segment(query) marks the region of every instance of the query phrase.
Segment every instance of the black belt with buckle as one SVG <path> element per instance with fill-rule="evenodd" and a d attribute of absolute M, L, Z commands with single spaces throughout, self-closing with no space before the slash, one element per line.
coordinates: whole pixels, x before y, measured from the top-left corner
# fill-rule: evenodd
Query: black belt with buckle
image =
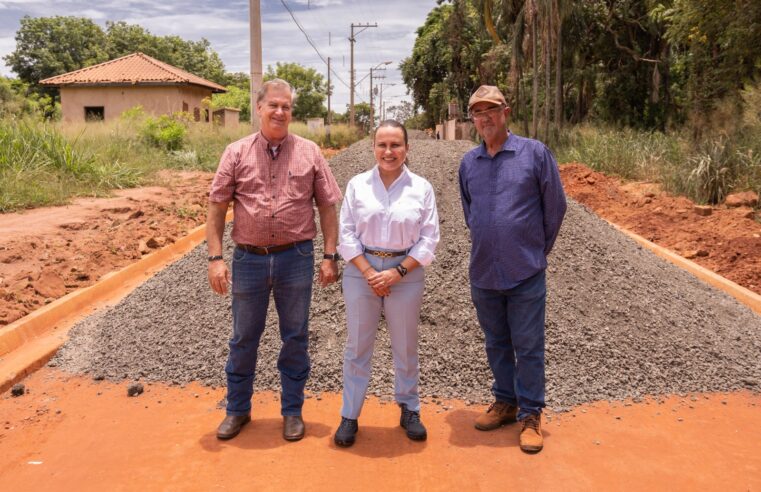
<path fill-rule="evenodd" d="M 294 248 L 298 244 L 308 241 L 298 242 L 290 243 L 268 247 L 262 247 L 245 244 L 236 244 L 236 247 L 246 251 L 253 254 L 260 255 L 268 255 L 274 253 L 285 251 Z"/>
<path fill-rule="evenodd" d="M 383 258 L 388 258 L 402 256 L 406 256 L 408 251 L 407 250 L 397 251 L 383 251 L 373 250 L 365 247 L 364 252 L 371 255 Z"/>

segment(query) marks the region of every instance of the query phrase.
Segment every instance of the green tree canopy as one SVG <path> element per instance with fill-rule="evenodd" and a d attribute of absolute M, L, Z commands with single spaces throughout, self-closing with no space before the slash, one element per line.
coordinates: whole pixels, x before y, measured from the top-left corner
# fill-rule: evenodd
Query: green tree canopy
<path fill-rule="evenodd" d="M 293 119 L 304 120 L 309 117 L 324 117 L 327 111 L 324 105 L 327 95 L 327 84 L 323 76 L 314 69 L 304 67 L 297 63 L 277 63 L 275 67 L 269 66 L 264 76 L 265 81 L 277 78 L 283 79 L 290 83 L 297 93 L 297 98 L 293 110 Z"/>
<path fill-rule="evenodd" d="M 15 35 L 16 49 L 4 58 L 6 62 L 22 81 L 34 84 L 43 79 L 109 60 L 108 59 L 105 34 L 101 28 L 91 20 L 84 18 L 59 16 L 34 18 L 26 16 L 20 20 L 21 26 Z"/>
<path fill-rule="evenodd" d="M 224 66 L 218 54 L 212 49 L 208 40 L 188 41 L 176 36 L 155 36 L 139 25 L 131 25 L 124 22 L 107 22 L 105 31 L 91 20 L 85 18 L 56 16 L 33 18 L 27 16 L 21 19 L 21 25 L 16 34 L 16 49 L 4 58 L 7 63 L 20 79 L 28 83 L 36 84 L 43 79 L 120 57 L 139 51 L 167 63 L 212 81 L 224 84 L 225 78 Z"/>

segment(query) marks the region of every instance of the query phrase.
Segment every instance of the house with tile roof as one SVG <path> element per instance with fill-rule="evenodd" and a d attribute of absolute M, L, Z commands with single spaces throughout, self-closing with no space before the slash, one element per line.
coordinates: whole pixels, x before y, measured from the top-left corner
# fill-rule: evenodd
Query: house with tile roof
<path fill-rule="evenodd" d="M 42 80 L 39 84 L 59 88 L 60 92 L 63 121 L 75 123 L 96 120 L 108 121 L 119 117 L 124 111 L 139 105 L 146 113 L 155 115 L 168 114 L 182 111 L 190 114 L 195 121 L 211 122 L 209 111 L 202 103 L 204 98 L 211 98 L 211 94 L 227 92 L 225 87 L 138 52 L 119 58 Z"/>

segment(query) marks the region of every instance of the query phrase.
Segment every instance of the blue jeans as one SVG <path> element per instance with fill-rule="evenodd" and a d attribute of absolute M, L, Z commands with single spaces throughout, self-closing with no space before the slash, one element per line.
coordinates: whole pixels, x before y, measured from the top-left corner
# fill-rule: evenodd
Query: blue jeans
<path fill-rule="evenodd" d="M 487 358 L 495 379 L 492 388 L 492 392 L 496 399 L 519 407 L 518 420 L 523 420 L 530 414 L 540 414 L 545 404 L 545 337 L 544 333 L 546 289 L 545 272 L 542 271 L 513 288 L 506 290 L 481 289 L 471 285 L 471 294 L 476 310 L 479 322 L 484 332 Z"/>
<path fill-rule="evenodd" d="M 288 250 L 263 256 L 254 254 L 238 248 L 234 249 L 232 267 L 232 297 L 233 333 L 229 343 L 230 351 L 225 369 L 227 376 L 227 415 L 244 415 L 250 413 L 258 348 L 265 325 L 270 293 L 273 295 L 278 316 L 282 345 L 277 365 L 281 378 L 281 413 L 285 416 L 301 415 L 304 398 L 304 389 L 310 370 L 310 362 L 308 352 L 308 319 L 314 269 L 314 256 L 312 240 L 300 243 Z"/>

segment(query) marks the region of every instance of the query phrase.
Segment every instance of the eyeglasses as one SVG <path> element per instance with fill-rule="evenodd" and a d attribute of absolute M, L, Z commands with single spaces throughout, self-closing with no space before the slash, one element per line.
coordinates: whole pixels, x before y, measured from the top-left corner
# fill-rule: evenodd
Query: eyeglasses
<path fill-rule="evenodd" d="M 477 119 L 484 119 L 492 116 L 503 109 L 504 105 L 500 104 L 500 105 L 487 109 L 474 111 L 470 111 L 469 114 L 470 118 L 474 120 Z"/>

